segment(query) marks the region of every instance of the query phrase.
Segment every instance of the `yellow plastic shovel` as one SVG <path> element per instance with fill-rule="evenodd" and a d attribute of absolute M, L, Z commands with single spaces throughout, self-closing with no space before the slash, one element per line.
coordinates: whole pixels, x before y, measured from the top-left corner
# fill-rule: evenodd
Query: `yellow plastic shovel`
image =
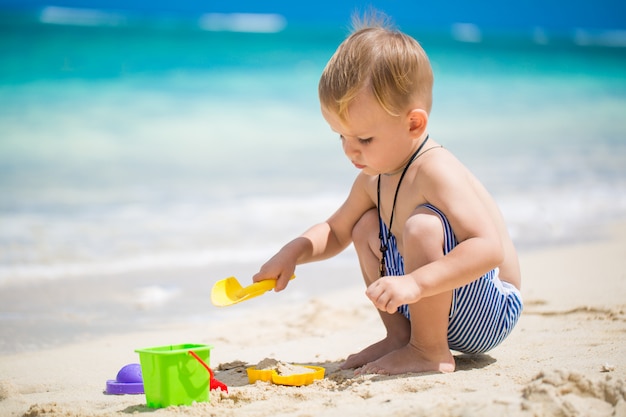
<path fill-rule="evenodd" d="M 254 283 L 246 287 L 242 287 L 242 286 L 235 277 L 230 277 L 225 279 L 217 281 L 214 285 L 211 292 L 211 300 L 214 305 L 219 307 L 228 306 L 256 297 L 261 295 L 270 290 L 274 289 L 276 284 L 276 280 L 272 279 L 265 280 Z M 293 280 L 295 275 L 289 279 Z"/>

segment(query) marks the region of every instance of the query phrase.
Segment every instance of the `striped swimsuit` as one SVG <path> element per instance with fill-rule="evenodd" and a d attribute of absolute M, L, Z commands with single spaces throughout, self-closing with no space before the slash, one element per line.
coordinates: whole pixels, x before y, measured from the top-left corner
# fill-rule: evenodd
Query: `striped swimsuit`
<path fill-rule="evenodd" d="M 520 292 L 512 285 L 499 279 L 497 275 L 497 267 L 474 281 L 462 287 L 453 290 L 453 295 L 447 332 L 449 348 L 462 353 L 483 353 L 490 350 L 499 344 L 508 336 L 519 319 L 523 306 Z M 388 275 L 404 275 L 404 266 L 403 259 L 398 251 L 395 236 L 388 234 L 388 228 L 379 217 L 380 226 L 383 231 L 383 242 L 388 248 L 384 255 Z M 444 214 L 437 208 L 429 204 L 421 206 L 430 209 L 441 219 L 444 230 L 444 255 L 451 251 L 458 243 L 450 225 Z M 398 309 L 408 320 L 410 317 L 408 305 L 402 305 Z"/>

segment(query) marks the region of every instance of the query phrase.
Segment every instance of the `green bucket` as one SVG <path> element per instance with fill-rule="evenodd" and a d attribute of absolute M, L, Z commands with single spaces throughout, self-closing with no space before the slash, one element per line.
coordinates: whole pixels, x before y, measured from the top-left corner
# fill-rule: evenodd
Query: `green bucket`
<path fill-rule="evenodd" d="M 210 377 L 209 373 L 198 360 L 188 353 L 192 351 L 208 365 L 210 361 L 210 351 L 213 346 L 198 344 L 183 344 L 157 347 L 134 350 L 139 354 L 147 406 L 151 408 L 160 408 L 172 405 L 190 405 L 195 402 L 209 402 L 210 382 Z"/>

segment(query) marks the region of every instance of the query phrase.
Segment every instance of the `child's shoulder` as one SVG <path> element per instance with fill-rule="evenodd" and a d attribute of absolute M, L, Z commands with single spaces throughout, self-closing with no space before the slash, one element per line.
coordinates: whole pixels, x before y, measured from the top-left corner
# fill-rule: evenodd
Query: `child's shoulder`
<path fill-rule="evenodd" d="M 466 178 L 471 174 L 467 167 L 451 152 L 447 149 L 440 145 L 428 149 L 426 153 L 424 153 L 416 167 L 415 178 L 419 181 L 437 182 L 444 181 L 444 182 L 462 180 Z"/>
<path fill-rule="evenodd" d="M 453 169 L 464 166 L 459 159 L 450 151 L 442 145 L 438 144 L 434 144 L 429 147 L 419 155 L 415 165 L 416 165 L 419 171 L 439 172 L 440 170 Z"/>

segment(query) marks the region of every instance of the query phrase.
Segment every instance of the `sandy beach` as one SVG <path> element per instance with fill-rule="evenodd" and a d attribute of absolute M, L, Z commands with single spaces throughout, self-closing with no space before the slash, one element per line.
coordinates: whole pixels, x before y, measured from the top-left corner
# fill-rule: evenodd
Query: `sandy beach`
<path fill-rule="evenodd" d="M 620 222 L 594 241 L 538 249 L 521 253 L 525 310 L 516 329 L 506 341 L 488 354 L 475 356 L 456 355 L 457 372 L 445 375 L 354 376 L 352 372 L 337 369 L 344 358 L 382 337 L 382 329 L 375 311 L 356 284 L 296 300 L 282 294 L 269 294 L 240 308 L 235 306 L 220 311 L 219 320 L 206 321 L 198 320 L 121 333 L 108 333 L 61 345 L 0 356 L 0 416 L 121 416 L 129 414 L 143 414 L 159 416 L 378 416 L 383 415 L 406 416 L 626 416 L 626 224 Z M 181 343 L 212 344 L 211 363 L 218 379 L 229 385 L 229 394 L 213 391 L 210 402 L 152 410 L 146 407 L 144 395 L 104 395 L 105 381 L 113 378 L 123 365 L 138 361 L 137 348 Z M 266 358 L 274 358 L 284 362 L 317 365 L 326 368 L 326 378 L 304 387 L 281 386 L 262 382 L 248 384 L 245 368 Z M 321 265 L 300 268 L 299 280 L 313 280 L 318 273 L 333 276 L 332 270 Z M 35 293 L 32 302 L 42 301 L 44 295 Z M 4 288 L 5 296 L 13 290 Z"/>
<path fill-rule="evenodd" d="M 427 123 L 431 137 L 451 152 L 484 184 L 499 205 L 522 260 L 524 312 L 511 336 L 486 355 L 456 355 L 456 373 L 361 377 L 339 369 L 344 359 L 383 337 L 384 329 L 365 291 L 354 248 L 324 262 L 301 266 L 285 292 L 268 294 L 231 307 L 219 308 L 209 302 L 213 283 L 233 275 L 245 284 L 279 248 L 313 224 L 329 217 L 345 200 L 359 171 L 344 154 L 341 141 L 321 115 L 317 83 L 328 61 L 349 32 L 351 15 L 366 13 L 364 2 L 317 2 L 314 7 L 294 2 L 113 2 L 0 0 L 0 323 L 0 417 L 179 416 L 303 417 L 310 416 L 626 416 L 626 56 L 622 4 L 520 2 L 512 14 L 497 3 L 459 7 L 436 3 L 374 2 L 401 29 L 424 45 L 434 72 L 433 108 Z M 104 387 L 125 365 L 139 363 L 138 349 L 183 344 L 211 345 L 210 364 L 230 392 L 212 392 L 210 402 L 157 409 L 148 408 L 145 395 L 107 395 Z M 326 377 L 302 388 L 249 382 L 245 370 L 267 359 L 324 367 Z"/>

